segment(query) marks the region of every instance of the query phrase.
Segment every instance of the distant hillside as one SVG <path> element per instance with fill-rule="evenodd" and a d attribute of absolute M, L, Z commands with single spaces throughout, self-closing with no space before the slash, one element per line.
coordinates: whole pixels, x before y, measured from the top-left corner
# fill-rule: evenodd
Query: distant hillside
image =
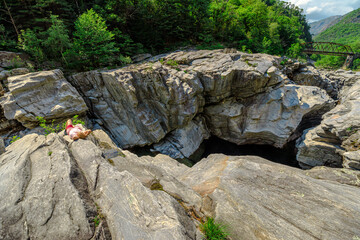
<path fill-rule="evenodd" d="M 359 8 L 345 15 L 335 24 L 319 34 L 313 39 L 316 41 L 324 41 L 335 42 L 350 45 L 360 50 L 360 8 Z"/>
<path fill-rule="evenodd" d="M 310 26 L 310 31 L 311 35 L 316 36 L 327 29 L 328 28 L 334 25 L 340 21 L 342 16 L 340 15 L 336 15 L 338 16 L 332 16 L 325 19 L 320 20 L 309 24 Z"/>

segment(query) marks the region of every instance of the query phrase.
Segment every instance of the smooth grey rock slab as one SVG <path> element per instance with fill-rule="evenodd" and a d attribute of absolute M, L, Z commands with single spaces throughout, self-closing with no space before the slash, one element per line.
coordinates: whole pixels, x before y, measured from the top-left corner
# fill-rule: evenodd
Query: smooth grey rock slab
<path fill-rule="evenodd" d="M 220 154 L 214 154 L 196 164 L 182 175 L 181 179 L 196 191 L 203 196 L 204 201 L 202 207 L 215 217 L 216 221 L 226 224 L 231 235 L 235 239 L 294 239 L 305 240 L 326 239 L 330 240 L 349 239 L 360 236 L 360 191 L 359 187 L 342 184 L 334 180 L 316 179 L 320 174 L 315 174 L 312 178 L 310 172 L 277 164 L 255 156 L 227 156 Z M 333 174 L 332 169 L 325 169 L 324 172 L 328 172 Z"/>
<path fill-rule="evenodd" d="M 77 239 L 90 239 L 93 233 L 87 215 L 87 208 L 79 194 L 78 190 L 74 187 L 71 176 L 73 169 L 71 157 L 68 153 L 66 146 L 58 136 L 54 134 L 48 135 L 47 138 L 34 134 L 26 136 L 7 147 L 7 151 L 0 156 L 0 239 Z"/>
<path fill-rule="evenodd" d="M 169 196 L 164 192 L 152 191 L 144 186 L 140 181 L 127 171 L 119 171 L 109 162 L 102 157 L 102 152 L 93 142 L 86 140 L 78 140 L 70 144 L 70 149 L 80 168 L 84 174 L 97 203 L 105 217 L 113 239 L 152 239 L 156 240 L 161 239 L 165 240 L 170 239 L 195 239 L 196 230 L 194 224 L 186 214 L 184 209 L 180 206 L 178 202 Z"/>
<path fill-rule="evenodd" d="M 187 209 L 194 209 L 200 214 L 201 197 L 189 187 L 176 178 L 188 169 L 187 165 L 182 164 L 166 155 L 158 154 L 154 157 L 145 155 L 140 157 L 128 151 L 116 147 L 109 137 L 106 138 L 106 133 L 100 130 L 96 130 L 93 135 L 95 144 L 101 148 L 102 156 L 113 166 L 120 172 L 125 171 L 129 172 L 141 182 L 145 186 L 150 189 L 154 188 L 157 189 L 161 188 L 176 199 L 179 200 L 189 208 Z"/>
<path fill-rule="evenodd" d="M 37 115 L 43 117 L 47 120 L 58 119 L 65 119 L 74 115 L 84 113 L 87 109 L 85 102 L 78 93 L 77 90 L 66 81 L 61 70 L 54 70 L 52 71 L 46 71 L 27 74 L 8 78 L 8 87 L 10 92 L 7 92 L 4 97 L 1 98 L 0 103 L 4 110 L 4 114 L 7 119 L 10 120 L 14 119 L 18 121 L 24 126 L 30 128 L 38 125 Z"/>

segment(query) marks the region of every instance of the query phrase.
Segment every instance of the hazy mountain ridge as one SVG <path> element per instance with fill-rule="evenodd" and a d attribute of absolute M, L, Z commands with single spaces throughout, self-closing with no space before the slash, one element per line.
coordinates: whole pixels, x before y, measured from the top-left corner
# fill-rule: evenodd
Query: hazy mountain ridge
<path fill-rule="evenodd" d="M 316 36 L 330 27 L 334 25 L 340 21 L 342 16 L 340 15 L 335 15 L 337 16 L 333 16 L 314 22 L 309 24 L 310 26 L 310 32 L 312 36 Z"/>
<path fill-rule="evenodd" d="M 319 34 L 313 39 L 316 41 L 328 41 L 340 43 L 350 45 L 356 48 L 360 43 L 360 8 L 359 8 L 345 15 L 335 24 Z"/>

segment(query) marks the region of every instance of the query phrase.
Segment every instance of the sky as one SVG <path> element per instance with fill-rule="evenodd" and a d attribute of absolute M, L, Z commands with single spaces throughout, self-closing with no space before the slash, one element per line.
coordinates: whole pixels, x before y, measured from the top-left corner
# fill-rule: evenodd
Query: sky
<path fill-rule="evenodd" d="M 360 7 L 360 0 L 284 0 L 282 1 L 290 2 L 302 8 L 307 16 L 308 22 L 312 22 L 316 21 L 332 16 L 339 15 L 343 15 Z"/>

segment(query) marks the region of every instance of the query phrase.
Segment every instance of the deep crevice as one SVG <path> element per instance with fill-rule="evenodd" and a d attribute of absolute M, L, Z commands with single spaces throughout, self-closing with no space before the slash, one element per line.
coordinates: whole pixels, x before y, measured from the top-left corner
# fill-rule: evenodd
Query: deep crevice
<path fill-rule="evenodd" d="M 221 139 L 213 136 L 203 142 L 201 148 L 204 148 L 202 155 L 196 159 L 191 159 L 194 161 L 198 161 L 209 156 L 210 154 L 221 153 L 226 155 L 235 156 L 253 155 L 261 157 L 267 159 L 271 161 L 290 166 L 300 168 L 296 159 L 296 154 L 295 141 L 290 142 L 282 148 L 276 148 L 270 145 L 257 145 L 253 144 L 243 145 L 239 145 Z"/>
<path fill-rule="evenodd" d="M 70 179 L 72 183 L 77 190 L 81 199 L 83 200 L 84 207 L 86 212 L 86 216 L 88 220 L 89 224 L 95 233 L 96 233 L 97 227 L 95 224 L 94 219 L 98 214 L 97 208 L 95 203 L 93 201 L 91 195 L 89 191 L 87 182 L 80 168 L 72 155 L 70 149 L 68 152 L 70 156 L 71 169 L 70 172 Z M 110 231 L 109 231 L 107 223 L 105 219 L 103 219 L 104 223 L 103 222 L 102 227 L 105 233 L 105 239 L 100 237 L 101 238 L 93 238 L 96 239 L 100 239 L 104 240 L 108 239 L 112 239 Z"/>

